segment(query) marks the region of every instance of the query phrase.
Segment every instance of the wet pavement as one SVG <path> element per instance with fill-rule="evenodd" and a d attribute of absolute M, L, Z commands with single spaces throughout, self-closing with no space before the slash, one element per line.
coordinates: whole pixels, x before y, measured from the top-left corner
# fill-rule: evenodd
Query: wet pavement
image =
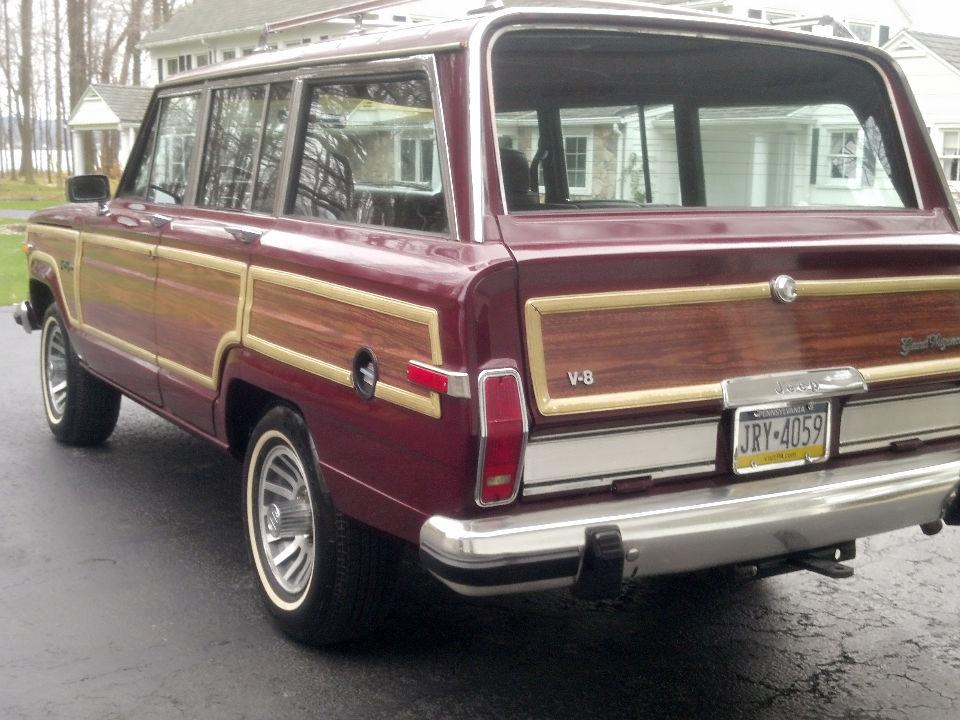
<path fill-rule="evenodd" d="M 960 528 L 929 539 L 913 528 L 860 543 L 854 579 L 838 582 L 803 572 L 736 587 L 711 574 L 633 584 L 618 602 L 577 602 L 564 592 L 476 601 L 455 596 L 409 563 L 389 624 L 367 643 L 323 651 L 298 646 L 275 631 L 261 607 L 241 543 L 239 464 L 125 400 L 118 430 L 103 449 L 79 450 L 56 445 L 43 421 L 37 369 L 38 335 L 26 335 L 0 310 L 0 489 L 0 718 L 96 719 L 129 718 L 471 718 L 958 718 L 960 712 Z"/>

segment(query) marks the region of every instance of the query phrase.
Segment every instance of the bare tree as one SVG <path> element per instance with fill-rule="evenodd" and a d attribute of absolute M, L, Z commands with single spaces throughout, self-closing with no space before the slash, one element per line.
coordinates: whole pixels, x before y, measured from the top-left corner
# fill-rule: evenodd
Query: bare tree
<path fill-rule="evenodd" d="M 62 177 L 63 169 L 63 141 L 65 122 L 65 117 L 61 60 L 62 46 L 61 34 L 62 30 L 60 8 L 60 0 L 53 0 L 54 20 L 54 83 L 56 151 L 56 167 L 58 178 Z"/>
<path fill-rule="evenodd" d="M 15 100 L 13 92 L 14 84 L 12 66 L 11 31 L 8 4 L 8 0 L 2 0 L 3 17 L 4 49 L 3 61 L 0 66 L 5 76 L 7 109 L 6 114 L 7 134 L 10 164 L 10 178 L 16 177 L 16 166 L 15 143 L 13 128 L 13 119 L 16 112 Z"/>
<path fill-rule="evenodd" d="M 20 28 L 21 42 L 21 49 L 19 66 L 20 86 L 20 96 L 23 109 L 22 119 L 20 125 L 21 145 L 20 172 L 26 183 L 35 184 L 33 154 L 34 147 L 33 138 L 34 131 L 33 122 L 33 86 L 32 55 L 33 51 L 32 40 L 32 17 L 33 5 L 32 0 L 21 0 Z"/>

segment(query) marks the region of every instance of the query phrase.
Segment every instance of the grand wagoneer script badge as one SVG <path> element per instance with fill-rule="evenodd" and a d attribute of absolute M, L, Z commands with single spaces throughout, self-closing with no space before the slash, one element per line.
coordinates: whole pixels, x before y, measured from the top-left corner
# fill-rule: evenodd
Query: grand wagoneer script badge
<path fill-rule="evenodd" d="M 960 337 L 946 337 L 938 333 L 928 335 L 925 339 L 916 340 L 910 337 L 901 338 L 900 345 L 900 356 L 907 356 L 911 353 L 932 350 L 944 351 L 950 348 L 956 347 L 960 347 Z"/>

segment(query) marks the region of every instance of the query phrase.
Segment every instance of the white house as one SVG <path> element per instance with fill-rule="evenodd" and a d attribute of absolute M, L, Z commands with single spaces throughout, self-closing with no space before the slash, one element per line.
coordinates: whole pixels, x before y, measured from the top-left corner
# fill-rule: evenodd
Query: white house
<path fill-rule="evenodd" d="M 925 123 L 930 133 L 933 144 L 941 160 L 946 178 L 954 194 L 960 197 L 960 37 L 905 30 L 895 35 L 884 47 L 897 60 L 909 80 Z"/>
<path fill-rule="evenodd" d="M 769 5 L 759 0 L 652 0 L 659 4 L 712 12 L 738 18 L 769 22 L 774 25 L 803 30 L 817 34 L 850 38 L 881 47 L 899 30 L 911 26 L 912 18 L 897 0 L 802 0 L 775 0 Z"/>
<path fill-rule="evenodd" d="M 108 163 L 117 162 L 121 168 L 125 164 L 131 150 L 152 92 L 152 88 L 103 84 L 91 84 L 84 92 L 68 118 L 66 125 L 70 128 L 75 167 L 78 173 L 89 167 L 94 158 L 84 158 L 84 144 L 81 139 L 83 133 L 93 134 L 97 145 L 102 149 L 106 143 L 110 148 Z M 104 168 L 109 172 L 114 168 Z"/>
<path fill-rule="evenodd" d="M 167 23 L 145 34 L 140 46 L 151 58 L 145 65 L 145 87 L 125 87 L 109 85 L 91 85 L 71 112 L 68 123 L 75 155 L 75 172 L 88 172 L 96 165 L 119 163 L 121 169 L 128 156 L 148 102 L 152 85 L 184 71 L 250 54 L 257 49 L 277 49 L 322 41 L 355 30 L 355 19 L 349 16 L 312 20 L 345 5 L 342 0 L 194 0 L 176 11 Z M 363 25 L 370 30 L 417 22 L 443 15 L 443 4 L 438 0 L 401 3 L 362 14 Z M 94 135 L 96 156 L 84 157 L 83 133 Z M 280 23 L 288 26 L 275 31 L 267 31 Z M 104 172 L 114 172 L 117 167 L 100 167 Z"/>
<path fill-rule="evenodd" d="M 195 0 L 176 11 L 167 23 L 145 35 L 139 47 L 149 52 L 151 60 L 149 64 L 153 82 L 162 81 L 180 72 L 250 54 L 258 48 L 278 49 L 313 43 L 352 31 L 356 21 L 350 16 L 310 21 L 310 16 L 317 16 L 348 4 L 340 0 L 204 0 Z M 423 21 L 437 16 L 428 3 L 412 2 L 363 13 L 362 20 L 364 28 L 376 29 Z M 302 18 L 292 27 L 268 33 L 266 26 Z"/>

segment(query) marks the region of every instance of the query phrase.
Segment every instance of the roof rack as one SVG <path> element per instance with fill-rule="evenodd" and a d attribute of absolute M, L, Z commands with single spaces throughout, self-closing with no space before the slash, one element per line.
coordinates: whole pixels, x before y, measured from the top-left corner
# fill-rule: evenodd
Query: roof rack
<path fill-rule="evenodd" d="M 352 17 L 356 24 L 355 31 L 363 31 L 362 20 L 365 13 L 405 4 L 409 4 L 412 0 L 360 0 L 362 1 L 347 4 L 334 8 L 266 24 L 264 31 L 264 37 L 275 33 L 321 22 L 343 18 Z"/>

